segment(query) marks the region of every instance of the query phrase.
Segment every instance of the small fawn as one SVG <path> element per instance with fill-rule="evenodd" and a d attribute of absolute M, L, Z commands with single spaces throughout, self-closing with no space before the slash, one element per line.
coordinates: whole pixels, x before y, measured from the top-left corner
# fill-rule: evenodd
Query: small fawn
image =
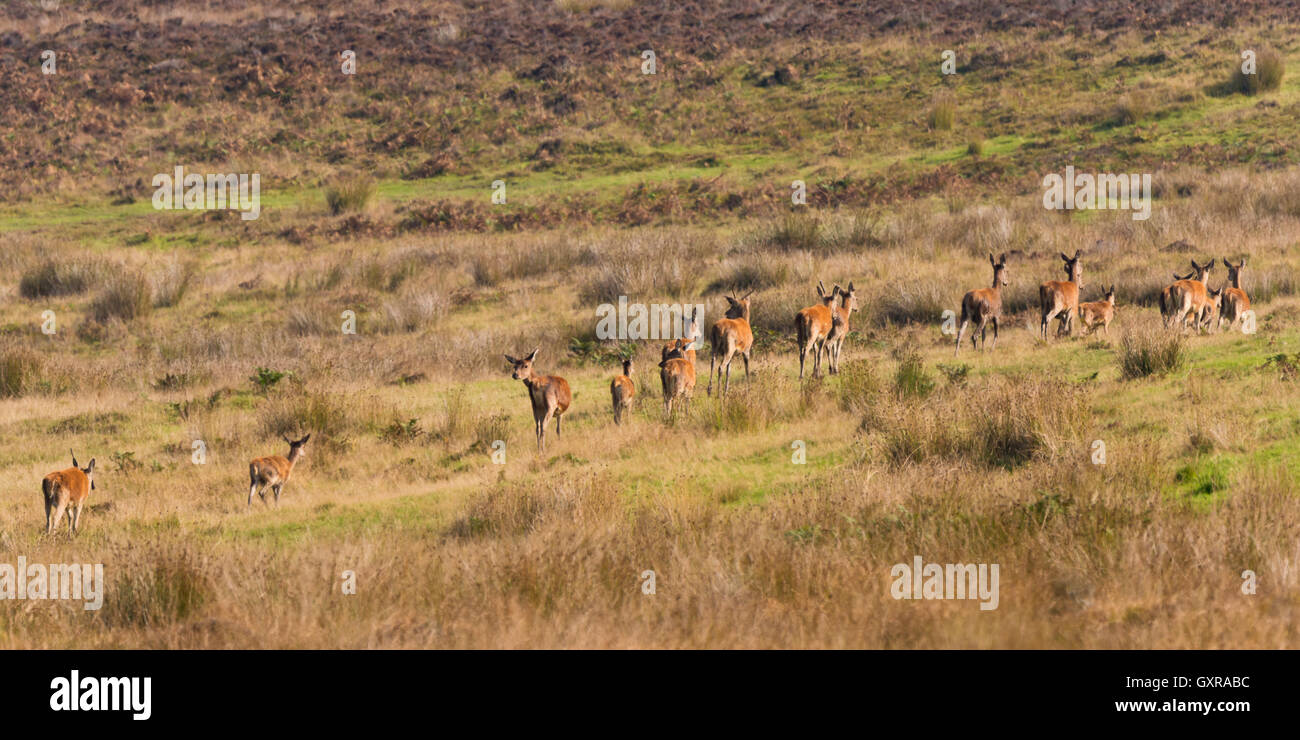
<path fill-rule="evenodd" d="M 305 447 L 311 435 L 310 433 L 295 441 L 282 434 L 281 438 L 291 446 L 287 456 L 272 456 L 257 458 L 250 462 L 250 489 L 246 506 L 251 509 L 251 502 L 255 492 L 265 505 L 268 505 L 265 496 L 265 490 L 268 486 L 272 489 L 275 506 L 278 508 L 282 488 L 287 482 L 294 467 L 306 454 Z"/>
<path fill-rule="evenodd" d="M 749 375 L 750 354 L 753 346 L 753 336 L 749 321 L 751 292 L 738 299 L 732 296 L 725 296 L 730 306 L 723 318 L 714 323 L 710 331 L 711 352 L 709 381 L 706 392 L 711 395 L 714 376 L 714 362 L 720 358 L 717 373 L 721 396 L 725 398 L 729 383 L 730 364 L 738 353 L 743 359 L 747 383 Z M 727 383 L 723 384 L 723 372 L 725 367 Z"/>
<path fill-rule="evenodd" d="M 993 279 L 991 288 L 970 290 L 964 295 L 961 305 L 961 324 L 957 333 L 955 355 L 959 354 L 962 337 L 969 323 L 973 321 L 977 323 L 971 334 L 972 349 L 976 349 L 976 337 L 980 338 L 981 343 L 986 343 L 985 328 L 988 322 L 992 323 L 994 338 L 993 348 L 995 349 L 998 335 L 998 323 L 1002 308 L 1001 287 L 1007 285 L 1006 253 L 1002 253 L 998 260 L 994 260 L 993 255 L 989 253 L 989 262 L 993 269 Z"/>
<path fill-rule="evenodd" d="M 623 414 L 630 411 L 635 391 L 635 385 L 631 378 L 634 362 L 630 359 L 624 359 L 622 363 L 622 374 L 614 377 L 611 381 L 610 388 L 612 400 L 614 420 L 616 424 L 621 424 Z"/>
<path fill-rule="evenodd" d="M 66 513 L 70 535 L 75 534 L 78 529 L 83 506 L 90 490 L 95 490 L 93 478 L 96 462 L 93 457 L 86 468 L 80 468 L 75 457 L 75 452 L 72 452 L 72 467 L 46 475 L 42 482 L 46 520 L 46 535 L 52 534 L 55 526 Z"/>
<path fill-rule="evenodd" d="M 1244 269 L 1245 261 L 1244 256 L 1235 266 L 1225 258 L 1221 258 L 1224 266 L 1228 269 L 1228 278 L 1230 286 L 1223 289 L 1220 300 L 1219 323 L 1220 328 L 1226 318 L 1229 332 L 1251 307 L 1251 303 L 1246 293 L 1241 287 L 1241 273 Z"/>
<path fill-rule="evenodd" d="M 557 440 L 561 437 L 561 418 L 571 404 L 572 396 L 569 384 L 563 377 L 553 375 L 549 376 L 537 374 L 532 366 L 540 348 L 536 348 L 524 359 L 517 359 L 507 354 L 505 358 L 513 365 L 512 379 L 523 381 L 528 391 L 535 421 L 535 428 L 539 453 L 545 452 L 545 426 L 554 416 Z"/>
<path fill-rule="evenodd" d="M 1196 320 L 1199 334 L 1201 327 L 1199 319 L 1205 311 L 1209 298 L 1206 282 L 1214 264 L 1213 259 L 1204 264 L 1198 264 L 1195 260 L 1191 260 L 1196 279 L 1181 279 L 1167 287 L 1166 292 L 1162 292 L 1162 313 L 1167 327 L 1176 325 L 1185 329 L 1188 319 Z"/>
<path fill-rule="evenodd" d="M 685 326 L 683 335 L 687 341 L 687 347 L 684 351 L 683 357 L 694 365 L 696 358 L 696 347 L 702 337 L 702 332 L 700 327 L 701 311 L 697 306 L 688 318 Z M 674 350 L 677 342 L 673 341 L 663 346 L 661 359 L 667 359 L 670 352 Z"/>
<path fill-rule="evenodd" d="M 833 315 L 832 327 L 827 340 L 830 369 L 830 374 L 838 374 L 840 353 L 846 337 L 850 330 L 849 323 L 852 311 L 857 310 L 856 299 L 856 291 L 854 285 L 851 281 L 846 291 L 835 284 L 833 295 L 840 295 L 840 307 L 832 309 Z"/>
<path fill-rule="evenodd" d="M 834 305 L 838 294 L 838 285 L 832 293 L 827 294 L 820 280 L 817 285 L 817 292 L 822 304 L 801 309 L 795 316 L 795 323 L 800 363 L 800 380 L 803 379 L 807 354 L 812 351 L 814 355 L 813 378 L 819 377 L 820 373 L 821 357 L 832 329 Z"/>
<path fill-rule="evenodd" d="M 1063 252 L 1059 255 L 1065 263 L 1064 270 L 1068 281 L 1047 281 L 1040 286 L 1040 335 L 1043 340 L 1047 341 L 1047 326 L 1053 318 L 1059 318 L 1060 323 L 1057 332 L 1058 337 L 1063 333 L 1068 337 L 1072 332 L 1074 315 L 1078 309 L 1080 290 L 1083 286 L 1081 264 L 1080 260 L 1081 250 L 1077 250 L 1073 258 L 1067 257 Z"/>
<path fill-rule="evenodd" d="M 1080 303 L 1078 311 L 1078 315 L 1087 335 L 1092 335 L 1100 326 L 1108 336 L 1108 325 L 1113 320 L 1115 313 L 1115 289 L 1113 285 L 1106 292 L 1103 301 Z"/>
<path fill-rule="evenodd" d="M 667 352 L 664 358 L 659 365 L 666 419 L 672 416 L 673 403 L 680 399 L 684 409 L 688 415 L 691 395 L 696 383 L 696 372 L 693 363 L 685 358 L 686 346 L 690 343 L 684 339 L 679 339 L 672 350 Z"/>

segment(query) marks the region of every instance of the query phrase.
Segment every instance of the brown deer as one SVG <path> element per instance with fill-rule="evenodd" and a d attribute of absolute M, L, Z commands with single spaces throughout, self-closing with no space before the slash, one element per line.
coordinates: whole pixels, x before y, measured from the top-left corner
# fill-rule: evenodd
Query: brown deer
<path fill-rule="evenodd" d="M 696 346 L 702 337 L 702 332 L 700 328 L 701 309 L 696 307 L 689 316 L 684 331 L 684 335 L 688 343 L 683 356 L 694 365 L 696 358 Z M 677 342 L 673 341 L 663 346 L 661 359 L 667 359 L 670 352 L 674 350 Z"/>
<path fill-rule="evenodd" d="M 1170 294 L 1173 286 L 1172 284 L 1165 287 L 1162 291 L 1159 302 L 1162 317 L 1164 317 L 1167 325 L 1168 321 L 1168 312 L 1171 301 Z M 1175 272 L 1173 276 L 1174 281 L 1176 282 L 1193 278 L 1197 273 L 1193 270 L 1183 277 Z"/>
<path fill-rule="evenodd" d="M 749 376 L 750 355 L 753 345 L 753 336 L 749 321 L 751 308 L 749 297 L 753 291 L 738 299 L 732 296 L 726 296 L 729 306 L 724 318 L 719 320 L 712 325 L 710 332 L 711 349 L 709 382 L 706 391 L 709 396 L 712 390 L 715 360 L 720 360 L 717 371 L 720 393 L 724 399 L 729 386 L 730 363 L 738 353 L 743 359 L 747 383 Z M 725 386 L 722 380 L 725 367 Z"/>
<path fill-rule="evenodd" d="M 287 482 L 294 467 L 306 454 L 305 447 L 311 435 L 310 433 L 295 441 L 282 434 L 281 438 L 291 446 L 287 456 L 272 456 L 257 458 L 250 462 L 250 489 L 246 506 L 251 509 L 251 502 L 255 492 L 265 505 L 268 505 L 265 496 L 265 489 L 269 486 L 272 490 L 276 508 L 278 508 L 281 491 Z"/>
<path fill-rule="evenodd" d="M 557 440 L 561 435 L 561 418 L 571 405 L 572 395 L 568 382 L 560 376 L 536 374 L 532 365 L 540 348 L 536 348 L 524 359 L 517 359 L 509 355 L 504 356 L 513 366 L 512 378 L 523 381 L 528 390 L 536 427 L 536 432 L 539 454 L 545 450 L 545 426 L 554 416 Z"/>
<path fill-rule="evenodd" d="M 1080 303 L 1078 311 L 1079 318 L 1087 335 L 1092 335 L 1100 326 L 1108 336 L 1108 325 L 1113 320 L 1115 313 L 1115 289 L 1113 285 L 1106 292 L 1103 301 Z"/>
<path fill-rule="evenodd" d="M 795 316 L 795 323 L 800 363 L 800 380 L 803 379 L 807 354 L 812 351 L 814 355 L 813 378 L 819 377 L 822 353 L 825 348 L 832 328 L 834 305 L 838 292 L 838 285 L 832 293 L 827 294 L 820 280 L 817 285 L 817 292 L 823 304 L 801 309 Z"/>
<path fill-rule="evenodd" d="M 838 374 L 840 353 L 845 339 L 850 330 L 849 324 L 852 312 L 857 310 L 856 297 L 856 289 L 851 281 L 846 291 L 835 284 L 833 294 L 838 294 L 840 298 L 840 306 L 832 309 L 833 313 L 832 328 L 827 340 L 830 374 Z"/>
<path fill-rule="evenodd" d="M 1228 322 L 1228 331 L 1231 331 L 1234 325 L 1243 318 L 1245 312 L 1251 310 L 1251 303 L 1246 293 L 1241 287 L 1241 273 L 1244 269 L 1245 261 L 1244 257 L 1235 265 L 1231 264 L 1226 258 L 1221 258 L 1224 265 L 1228 270 L 1228 278 L 1230 286 L 1223 289 L 1220 301 L 1219 322 L 1220 328 L 1225 318 Z"/>
<path fill-rule="evenodd" d="M 96 462 L 93 457 L 86 468 L 80 468 L 73 452 L 72 457 L 72 467 L 46 475 L 42 482 L 46 520 L 46 535 L 52 534 L 55 526 L 63 518 L 66 512 L 70 536 L 78 530 L 83 505 L 90 491 L 95 489 L 93 478 Z"/>
<path fill-rule="evenodd" d="M 1167 288 L 1168 299 L 1162 309 L 1167 327 L 1176 325 L 1185 328 L 1188 318 L 1197 321 L 1198 334 L 1201 328 L 1199 320 L 1206 308 L 1209 298 L 1206 282 L 1214 264 L 1212 259 L 1204 264 L 1199 264 L 1194 260 L 1190 260 L 1197 278 L 1178 280 Z M 1166 297 L 1162 293 L 1162 300 Z"/>
<path fill-rule="evenodd" d="M 666 419 L 671 417 L 674 403 L 680 399 L 685 411 L 689 416 L 689 406 L 691 394 L 696 384 L 696 372 L 693 363 L 684 357 L 689 343 L 687 339 L 679 339 L 672 350 L 668 352 L 659 365 Z"/>
<path fill-rule="evenodd" d="M 1217 328 L 1216 320 L 1221 323 L 1220 314 L 1221 304 L 1225 288 L 1221 286 L 1220 290 L 1207 289 L 1207 300 L 1197 308 L 1195 313 L 1198 333 L 1203 329 L 1211 333 Z"/>
<path fill-rule="evenodd" d="M 976 338 L 979 337 L 982 343 L 986 343 L 985 327 L 988 322 L 992 322 L 995 350 L 998 333 L 998 323 L 1002 309 L 1001 287 L 1007 285 L 1006 253 L 1002 253 L 996 261 L 989 253 L 989 261 L 993 269 L 993 279 L 991 288 L 971 290 L 964 295 L 961 305 L 961 324 L 957 334 L 955 354 L 959 354 L 962 337 L 970 321 L 977 322 L 971 334 L 972 349 L 976 348 Z"/>
<path fill-rule="evenodd" d="M 611 381 L 610 386 L 613 408 L 614 420 L 616 424 L 621 424 L 623 414 L 630 410 L 635 391 L 635 385 L 631 378 L 634 362 L 630 359 L 624 359 L 622 363 L 623 374 L 614 377 Z"/>
<path fill-rule="evenodd" d="M 1077 249 L 1073 258 L 1067 257 L 1063 252 L 1059 255 L 1064 262 L 1064 269 L 1068 281 L 1047 281 L 1040 286 L 1040 336 L 1046 342 L 1048 324 L 1054 318 L 1059 318 L 1060 323 L 1057 332 L 1058 337 L 1063 333 L 1068 337 L 1072 332 L 1074 316 L 1078 309 L 1080 290 L 1083 286 L 1080 256 L 1082 251 Z"/>

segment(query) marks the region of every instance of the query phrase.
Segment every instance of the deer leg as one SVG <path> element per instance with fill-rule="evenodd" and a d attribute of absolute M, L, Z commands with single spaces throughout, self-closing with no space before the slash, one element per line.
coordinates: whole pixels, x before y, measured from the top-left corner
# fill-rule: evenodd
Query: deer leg
<path fill-rule="evenodd" d="M 257 485 L 256 480 L 250 484 L 250 490 L 248 496 L 247 504 L 247 508 L 251 509 L 251 505 L 252 499 L 257 490 Z"/>
<path fill-rule="evenodd" d="M 561 426 L 562 414 L 555 414 L 555 421 L 557 441 L 561 438 Z"/>
<path fill-rule="evenodd" d="M 275 507 L 278 509 L 279 505 L 280 496 L 283 485 L 283 482 L 272 486 L 272 489 Z"/>
<path fill-rule="evenodd" d="M 56 501 L 54 518 L 51 527 L 51 531 L 64 519 L 67 504 L 65 500 L 60 499 Z"/>
<path fill-rule="evenodd" d="M 955 356 L 959 354 L 962 338 L 967 328 L 969 321 L 964 318 L 957 333 L 956 341 Z"/>
<path fill-rule="evenodd" d="M 746 384 L 748 385 L 750 377 L 750 373 L 749 366 L 750 360 L 749 351 L 746 351 L 741 355 L 744 363 L 745 375 Z"/>
<path fill-rule="evenodd" d="M 52 500 L 49 496 L 45 496 L 45 503 L 46 525 L 46 534 L 48 535 L 52 532 L 54 520 L 51 515 L 53 510 Z"/>
<path fill-rule="evenodd" d="M 74 534 L 79 530 L 79 523 L 83 504 L 78 502 L 72 515 L 72 521 Z"/>
<path fill-rule="evenodd" d="M 710 358 L 709 380 L 706 392 L 707 395 L 711 396 L 713 381 L 714 365 L 716 356 L 711 351 Z"/>
<path fill-rule="evenodd" d="M 992 317 L 991 320 L 993 331 L 993 349 L 996 349 L 996 346 L 998 338 L 998 317 Z"/>
<path fill-rule="evenodd" d="M 539 424 L 539 439 L 540 451 L 544 453 L 545 451 L 545 429 L 551 418 L 554 412 L 553 408 L 548 408 L 543 418 Z"/>

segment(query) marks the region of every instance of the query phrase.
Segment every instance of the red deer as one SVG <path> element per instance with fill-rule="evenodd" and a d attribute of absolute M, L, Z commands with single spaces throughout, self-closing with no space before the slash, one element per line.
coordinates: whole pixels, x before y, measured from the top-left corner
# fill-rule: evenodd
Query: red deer
<path fill-rule="evenodd" d="M 702 317 L 700 307 L 695 307 L 688 319 L 682 336 L 688 341 L 683 357 L 694 365 L 696 358 L 696 346 L 702 335 L 699 322 Z M 664 345 L 661 359 L 667 359 L 669 353 L 675 349 L 676 341 Z"/>
<path fill-rule="evenodd" d="M 610 386 L 613 408 L 614 419 L 616 424 L 621 424 L 623 414 L 630 410 L 635 391 L 635 386 L 631 378 L 633 366 L 633 361 L 625 358 L 622 363 L 623 374 L 614 377 L 611 381 Z"/>
<path fill-rule="evenodd" d="M 724 318 L 714 323 L 710 331 L 711 352 L 709 381 L 706 391 L 710 396 L 713 384 L 715 360 L 721 359 L 717 371 L 720 393 L 724 399 L 729 386 L 730 363 L 738 353 L 742 358 L 748 383 L 750 355 L 753 345 L 753 337 L 749 321 L 751 292 L 738 299 L 731 296 L 725 296 L 730 306 Z M 724 367 L 726 372 L 724 386 L 723 379 Z"/>
<path fill-rule="evenodd" d="M 1245 261 L 1244 257 L 1235 265 L 1231 264 L 1226 258 L 1222 258 L 1222 262 L 1229 272 L 1228 279 L 1231 287 L 1225 287 L 1220 301 L 1219 322 L 1220 328 L 1225 318 L 1228 322 L 1228 332 L 1251 308 L 1250 299 L 1241 287 L 1241 273 L 1244 269 Z"/>
<path fill-rule="evenodd" d="M 972 349 L 975 349 L 977 335 L 982 343 L 986 343 L 986 323 L 992 322 L 995 350 L 998 333 L 998 323 L 1002 308 L 1001 287 L 1007 285 L 1006 253 L 1002 253 L 996 262 L 991 253 L 988 260 L 993 268 L 993 279 L 991 288 L 971 290 L 964 295 L 961 305 L 961 324 L 957 334 L 955 354 L 959 354 L 962 337 L 970 321 L 977 322 L 971 334 Z"/>
<path fill-rule="evenodd" d="M 671 417 L 674 403 L 680 399 L 687 414 L 689 414 L 690 397 L 696 383 L 696 372 L 693 363 L 685 358 L 685 347 L 690 343 L 685 339 L 679 339 L 672 350 L 667 352 L 665 358 L 659 363 L 665 411 L 665 417 Z"/>
<path fill-rule="evenodd" d="M 1221 303 L 1225 289 L 1221 287 L 1219 290 L 1207 289 L 1207 300 L 1197 308 L 1195 314 L 1198 333 L 1203 329 L 1212 333 L 1217 327 L 1216 320 L 1221 324 L 1220 313 Z"/>
<path fill-rule="evenodd" d="M 1113 285 L 1107 291 L 1102 301 L 1081 303 L 1078 310 L 1078 315 L 1087 335 L 1092 335 L 1100 326 L 1108 336 L 1108 325 L 1113 320 L 1115 313 L 1115 289 Z"/>
<path fill-rule="evenodd" d="M 800 380 L 804 377 L 806 357 L 811 350 L 814 354 L 813 378 L 818 377 L 820 373 L 821 357 L 832 328 L 834 305 L 838 292 L 838 286 L 830 295 L 825 292 L 822 282 L 817 283 L 817 292 L 823 304 L 802 309 L 795 315 L 795 323 L 800 363 Z"/>
<path fill-rule="evenodd" d="M 1073 258 L 1067 257 L 1063 252 L 1059 255 L 1065 263 L 1064 269 L 1068 281 L 1047 281 L 1040 286 L 1040 336 L 1046 342 L 1048 324 L 1054 318 L 1059 318 L 1057 337 L 1064 333 L 1067 337 L 1072 333 L 1073 318 L 1078 309 L 1079 292 L 1083 285 L 1081 277 L 1082 271 L 1080 260 L 1081 250 L 1077 250 Z"/>
<path fill-rule="evenodd" d="M 46 520 L 46 535 L 52 534 L 54 528 L 66 513 L 70 536 L 78 530 L 82 509 L 90 491 L 95 489 L 93 478 L 96 462 L 93 457 L 86 468 L 80 468 L 72 452 L 72 467 L 46 475 L 42 482 Z"/>
<path fill-rule="evenodd" d="M 1163 288 L 1159 301 L 1160 308 L 1162 317 L 1165 317 L 1167 322 L 1168 307 L 1171 303 L 1170 294 L 1172 288 L 1172 284 Z M 1184 276 L 1180 276 L 1176 272 L 1172 274 L 1175 282 L 1184 280 L 1191 279 L 1197 274 L 1194 270 Z"/>
<path fill-rule="evenodd" d="M 538 449 L 539 453 L 545 451 L 545 426 L 554 416 L 557 440 L 561 435 L 561 418 L 571 404 L 572 396 L 569 384 L 563 377 L 553 375 L 549 376 L 537 374 L 532 367 L 539 348 L 536 348 L 524 359 L 517 359 L 505 354 L 505 357 L 513 366 L 512 379 L 523 381 L 528 390 L 535 421 Z"/>
<path fill-rule="evenodd" d="M 1209 299 L 1206 282 L 1214 264 L 1212 259 L 1204 264 L 1199 264 L 1194 260 L 1190 260 L 1196 275 L 1196 279 L 1185 279 L 1177 281 L 1167 288 L 1168 299 L 1162 307 L 1166 325 L 1184 327 L 1188 318 L 1197 321 L 1198 334 L 1201 328 L 1199 320 L 1206 308 Z"/>
<path fill-rule="evenodd" d="M 295 441 L 282 434 L 281 438 L 291 446 L 287 456 L 272 456 L 257 458 L 250 462 L 250 489 L 246 506 L 250 508 L 254 492 L 258 495 L 264 505 L 268 505 L 265 496 L 265 490 L 268 486 L 272 489 L 275 505 L 278 508 L 282 488 L 287 482 L 294 467 L 306 454 L 305 447 L 311 435 L 310 433 Z"/>
<path fill-rule="evenodd" d="M 827 341 L 831 374 L 838 374 L 840 353 L 845 339 L 850 330 L 849 322 L 852 312 L 857 310 L 856 299 L 856 289 L 851 281 L 847 290 L 841 289 L 837 284 L 834 288 L 833 295 L 838 294 L 840 298 L 840 307 L 832 309 L 833 313 L 833 319 L 831 331 Z"/>

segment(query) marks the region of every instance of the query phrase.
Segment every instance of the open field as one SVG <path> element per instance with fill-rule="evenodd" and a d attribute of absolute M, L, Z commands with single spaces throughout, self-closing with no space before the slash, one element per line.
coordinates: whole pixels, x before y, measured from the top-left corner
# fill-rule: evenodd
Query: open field
<path fill-rule="evenodd" d="M 360 3 L 352 14 L 313 3 L 174 3 L 124 12 L 131 3 L 106 0 L 0 12 L 0 204 L 0 562 L 104 563 L 104 608 L 35 600 L 0 603 L 0 648 L 696 647 L 1075 648 L 1295 648 L 1300 597 L 1300 149 L 1300 11 L 1234 2 L 1232 27 L 1199 2 L 1125 14 L 1105 4 L 1062 11 L 926 2 L 900 14 L 872 5 L 750 3 L 729 12 L 634 3 Z M 724 313 L 726 293 L 752 291 L 755 346 L 749 381 L 737 360 L 726 401 L 704 395 L 709 353 L 701 352 L 691 414 L 663 419 L 657 366 L 661 343 L 598 340 L 596 306 L 617 301 L 705 304 L 706 326 Z M 1192 260 L 1216 259 L 1210 286 L 1226 281 L 1221 258 L 1242 259 L 1259 331 L 1180 336 L 1159 327 L 1158 294 Z M 793 320 L 819 282 L 858 287 L 841 374 L 799 383 Z M 151 177 L 180 163 L 193 172 L 261 172 L 262 216 L 153 209 Z M 1038 288 L 1082 249 L 1084 301 L 1116 286 L 1117 316 L 1108 334 L 1039 341 Z M 1044 210 L 1041 179 L 1070 165 L 1082 172 L 1153 173 L 1152 212 Z M 918 554 L 927 562 L 1000 564 L 1000 604 L 892 599 L 890 568 Z M 995 351 L 955 352 L 942 315 L 990 280 L 988 254 L 1009 254 L 1002 331 Z M 502 358 L 537 348 L 539 370 L 567 377 L 575 395 L 561 438 L 536 451 L 526 391 Z M 68 449 L 98 465 L 80 533 L 45 536 L 41 476 L 68 465 Z M 288 451 L 279 435 L 313 434 L 277 508 L 246 506 L 249 459 Z M 1273 49 L 1290 67 L 1277 89 L 1247 95 L 1228 86 L 1243 48 Z M 613 425 L 608 384 L 630 352 L 639 399 L 628 422 Z M 1166 353 L 1151 373 L 1126 372 L 1145 348 Z M 67 49 L 54 76 L 39 73 L 43 48 Z M 358 75 L 338 74 L 342 45 L 358 50 Z M 958 74 L 939 75 L 941 50 L 957 51 Z M 807 182 L 808 206 L 790 206 L 791 181 Z M 686 20 L 695 15 L 737 32 L 711 35 Z M 643 48 L 657 49 L 658 73 L 641 75 Z M 356 572 L 356 595 L 340 593 L 342 572 Z M 508 184 L 507 204 L 491 203 L 495 179 Z M 1245 570 L 1257 574 L 1258 592 L 1242 594 Z M 641 592 L 644 570 L 655 571 L 655 594 Z M 954 123 L 935 120 L 950 101 Z"/>

